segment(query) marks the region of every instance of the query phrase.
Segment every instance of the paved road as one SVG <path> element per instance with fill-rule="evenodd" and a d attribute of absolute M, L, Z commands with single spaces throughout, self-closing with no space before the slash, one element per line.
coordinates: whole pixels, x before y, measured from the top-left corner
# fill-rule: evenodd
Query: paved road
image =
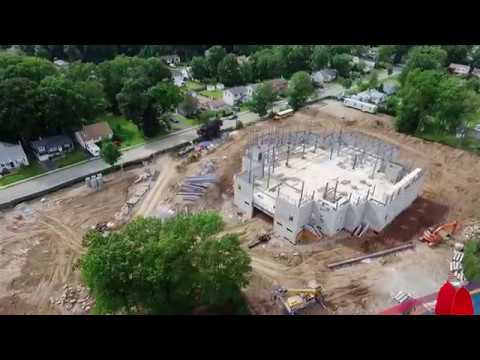
<path fill-rule="evenodd" d="M 62 169 L 28 181 L 14 185 L 5 189 L 0 190 L 0 207 L 4 206 L 12 202 L 17 203 L 28 197 L 55 189 L 74 182 L 78 179 L 107 170 L 110 166 L 99 158 L 66 169 Z M 166 137 L 140 146 L 129 150 L 125 151 L 120 159 L 119 164 L 129 163 L 147 158 L 153 154 L 167 150 L 193 140 L 197 138 L 195 127 L 177 132 Z M 246 124 L 259 120 L 259 117 L 255 113 L 248 112 L 238 114 L 239 120 Z M 223 130 L 234 128 L 236 124 L 236 120 L 224 120 Z"/>

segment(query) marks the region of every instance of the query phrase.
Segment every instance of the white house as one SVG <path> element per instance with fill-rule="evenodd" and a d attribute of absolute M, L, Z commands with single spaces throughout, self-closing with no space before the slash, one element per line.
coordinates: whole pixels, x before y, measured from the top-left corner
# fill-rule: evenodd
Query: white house
<path fill-rule="evenodd" d="M 160 59 L 166 64 L 170 66 L 174 66 L 180 63 L 180 58 L 178 55 L 172 54 L 174 55 L 169 55 L 161 56 Z"/>
<path fill-rule="evenodd" d="M 449 72 L 450 72 L 453 74 L 460 76 L 468 76 L 470 72 L 471 69 L 470 66 L 466 65 L 451 63 L 448 68 Z"/>
<path fill-rule="evenodd" d="M 260 84 L 248 84 L 250 85 L 246 85 L 247 90 L 246 93 L 246 98 L 249 100 L 251 100 L 255 91 L 259 85 Z"/>
<path fill-rule="evenodd" d="M 27 157 L 22 146 L 20 142 L 17 144 L 12 144 L 0 141 L 0 175 L 7 173 L 22 166 L 28 166 L 29 164 Z"/>
<path fill-rule="evenodd" d="M 183 69 L 172 69 L 171 72 L 173 80 L 175 85 L 179 87 L 183 86 L 186 80 L 188 80 L 188 73 Z"/>
<path fill-rule="evenodd" d="M 75 133 L 76 139 L 81 146 L 94 156 L 98 156 L 100 154 L 100 150 L 96 144 L 104 140 L 108 140 L 112 139 L 113 135 L 113 131 L 112 130 L 107 122 L 101 122 L 84 126 L 81 130 Z"/>
<path fill-rule="evenodd" d="M 337 71 L 334 69 L 325 69 L 318 71 L 314 72 L 311 76 L 312 80 L 315 85 L 321 85 L 324 83 L 330 82 L 334 80 L 337 76 Z"/>
<path fill-rule="evenodd" d="M 223 95 L 223 100 L 227 105 L 232 106 L 240 102 L 244 102 L 246 100 L 247 94 L 247 87 L 243 86 L 239 86 L 237 87 L 236 87 L 224 90 Z"/>
<path fill-rule="evenodd" d="M 73 141 L 67 136 L 63 135 L 58 135 L 56 136 L 48 137 L 31 142 L 31 146 L 37 158 L 41 161 L 45 161 L 50 159 L 64 154 L 64 153 L 72 151 L 74 147 Z"/>
<path fill-rule="evenodd" d="M 224 90 L 225 88 L 224 84 L 220 83 L 219 83 L 217 84 L 216 85 L 216 90 Z"/>
<path fill-rule="evenodd" d="M 208 90 L 206 91 L 215 91 L 216 89 L 216 85 L 209 84 L 211 85 L 207 85 L 206 89 Z"/>
<path fill-rule="evenodd" d="M 59 68 L 68 68 L 69 66 L 69 62 L 66 61 L 61 59 L 55 59 L 54 64 L 55 65 Z"/>
<path fill-rule="evenodd" d="M 386 94 L 383 93 L 374 89 L 370 89 L 352 96 L 352 99 L 377 105 L 379 105 L 385 102 L 387 97 Z"/>
<path fill-rule="evenodd" d="M 227 108 L 227 104 L 222 100 L 213 100 L 209 102 L 207 106 L 209 110 L 214 111 L 221 111 L 226 109 Z"/>

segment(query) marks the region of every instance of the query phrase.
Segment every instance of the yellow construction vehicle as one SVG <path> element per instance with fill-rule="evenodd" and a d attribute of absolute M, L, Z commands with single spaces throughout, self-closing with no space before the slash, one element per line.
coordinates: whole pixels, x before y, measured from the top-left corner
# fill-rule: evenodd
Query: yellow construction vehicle
<path fill-rule="evenodd" d="M 274 289 L 273 293 L 273 297 L 274 301 L 280 300 L 280 301 L 286 310 L 289 315 L 295 315 L 299 311 L 309 306 L 317 303 L 321 305 L 325 308 L 325 305 L 323 299 L 321 286 L 315 285 L 309 288 L 303 289 L 289 289 L 282 287 Z"/>

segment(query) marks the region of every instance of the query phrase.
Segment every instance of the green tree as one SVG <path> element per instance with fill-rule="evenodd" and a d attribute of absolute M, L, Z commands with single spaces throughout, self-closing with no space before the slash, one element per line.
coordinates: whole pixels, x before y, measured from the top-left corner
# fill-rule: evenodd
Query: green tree
<path fill-rule="evenodd" d="M 352 57 L 349 55 L 345 53 L 341 53 L 333 56 L 331 62 L 331 66 L 338 71 L 339 76 L 347 78 L 350 74 L 350 72 L 352 69 Z"/>
<path fill-rule="evenodd" d="M 140 126 L 143 120 L 143 115 L 147 107 L 149 100 L 146 94 L 148 87 L 144 77 L 140 78 L 128 79 L 125 83 L 121 91 L 116 97 L 119 108 L 122 114 L 127 118 L 132 120 Z"/>
<path fill-rule="evenodd" d="M 186 94 L 183 99 L 182 103 L 179 104 L 179 107 L 185 115 L 186 116 L 193 116 L 198 110 L 198 99 L 197 99 L 191 95 L 187 94 Z"/>
<path fill-rule="evenodd" d="M 256 113 L 261 116 L 265 116 L 270 108 L 271 108 L 277 96 L 273 89 L 272 85 L 268 83 L 264 83 L 259 85 L 258 85 L 254 92 L 251 100 L 248 105 L 251 111 Z"/>
<path fill-rule="evenodd" d="M 316 45 L 313 50 L 311 61 L 311 68 L 314 70 L 319 70 L 328 67 L 329 63 L 329 57 L 330 55 L 328 47 L 325 45 Z"/>
<path fill-rule="evenodd" d="M 70 64 L 70 65 L 65 73 L 65 77 L 73 81 L 101 80 L 96 64 L 92 63 L 83 63 L 77 62 L 79 63 L 74 63 Z"/>
<path fill-rule="evenodd" d="M 198 306 L 218 307 L 242 304 L 243 298 L 241 289 L 248 284 L 247 274 L 251 271 L 249 256 L 241 248 L 237 235 L 225 235 L 218 238 L 214 236 L 223 228 L 223 221 L 217 213 L 198 213 L 191 215 L 181 214 L 171 219 L 162 221 L 154 218 L 134 220 L 119 231 L 105 237 L 95 231 L 87 234 L 88 250 L 81 260 L 82 274 L 88 287 L 96 299 L 96 313 L 103 313 L 128 312 L 126 313 L 183 314 L 191 313 Z"/>
<path fill-rule="evenodd" d="M 242 64 L 239 67 L 239 71 L 242 83 L 245 84 L 251 83 L 255 81 L 254 69 L 253 65 L 249 62 Z"/>
<path fill-rule="evenodd" d="M 440 47 L 436 46 L 418 46 L 411 48 L 409 52 L 408 52 L 406 65 L 399 77 L 400 82 L 403 83 L 405 80 L 409 72 L 415 69 L 426 70 L 440 70 L 444 68 L 446 64 L 447 56 L 447 52 Z"/>
<path fill-rule="evenodd" d="M 344 54 L 348 55 L 352 55 L 352 51 L 354 47 L 353 45 L 330 45 L 329 47 L 329 51 L 332 57 L 332 58 L 336 55 Z"/>
<path fill-rule="evenodd" d="M 36 82 L 39 82 L 48 76 L 54 75 L 58 73 L 57 69 L 50 61 L 34 57 L 24 56 L 19 56 L 6 54 L 1 56 L 5 59 L 0 60 L 1 71 L 0 72 L 1 79 L 16 78 L 26 78 Z M 4 63 L 6 66 L 2 66 Z"/>
<path fill-rule="evenodd" d="M 102 143 L 101 152 L 101 156 L 103 160 L 107 163 L 112 166 L 114 166 L 122 155 L 120 151 L 117 146 L 110 141 L 109 141 Z"/>
<path fill-rule="evenodd" d="M 227 54 L 225 50 L 222 46 L 218 45 L 217 45 L 208 49 L 206 60 L 209 73 L 209 77 L 217 77 L 218 66 L 220 62 L 224 59 Z"/>
<path fill-rule="evenodd" d="M 271 49 L 265 49 L 255 53 L 251 57 L 251 62 L 253 67 L 254 73 L 254 78 L 257 80 L 263 80 L 276 78 L 280 76 L 282 71 L 282 61 L 278 53 Z"/>
<path fill-rule="evenodd" d="M 35 135 L 39 134 L 39 129 L 41 125 L 38 122 L 37 109 L 38 89 L 38 84 L 26 78 L 13 78 L 0 81 L 0 127 L 2 130 L 2 139 L 15 142 L 20 139 L 29 140 Z"/>
<path fill-rule="evenodd" d="M 226 86 L 233 86 L 238 85 L 242 83 L 242 77 L 239 69 L 239 65 L 236 59 L 236 56 L 232 54 L 228 54 L 222 59 L 218 65 L 218 69 L 217 72 L 219 81 Z"/>
<path fill-rule="evenodd" d="M 288 102 L 295 110 L 301 107 L 308 99 L 314 92 L 314 88 L 310 77 L 308 73 L 302 71 L 296 73 L 291 77 L 288 88 Z"/>
<path fill-rule="evenodd" d="M 191 61 L 191 66 L 193 78 L 200 80 L 202 80 L 208 77 L 209 77 L 209 72 L 207 60 L 203 57 L 194 57 Z"/>
<path fill-rule="evenodd" d="M 468 56 L 472 49 L 472 45 L 443 45 L 442 48 L 446 51 L 447 55 L 447 59 L 446 61 L 448 64 L 453 63 L 467 64 L 468 60 Z"/>
<path fill-rule="evenodd" d="M 378 78 L 379 75 L 378 72 L 379 71 L 373 70 L 369 76 L 368 85 L 369 88 L 377 88 L 380 84 Z"/>
<path fill-rule="evenodd" d="M 473 282 L 480 281 L 480 234 L 475 234 L 470 240 L 466 242 L 464 252 L 465 254 L 463 262 L 465 276 L 467 280 Z"/>
<path fill-rule="evenodd" d="M 471 65 L 474 67 L 480 67 L 480 46 L 476 46 L 472 51 L 472 55 L 471 53 L 472 58 Z"/>

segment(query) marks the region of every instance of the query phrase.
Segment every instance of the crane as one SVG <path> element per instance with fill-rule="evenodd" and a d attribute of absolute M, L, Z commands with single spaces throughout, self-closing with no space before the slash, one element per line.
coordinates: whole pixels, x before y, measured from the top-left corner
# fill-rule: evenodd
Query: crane
<path fill-rule="evenodd" d="M 457 221 L 451 223 L 443 224 L 437 227 L 430 227 L 424 231 L 423 235 L 420 237 L 420 241 L 427 242 L 430 247 L 432 247 L 439 244 L 442 240 L 446 239 L 450 239 L 457 231 L 460 225 Z"/>

